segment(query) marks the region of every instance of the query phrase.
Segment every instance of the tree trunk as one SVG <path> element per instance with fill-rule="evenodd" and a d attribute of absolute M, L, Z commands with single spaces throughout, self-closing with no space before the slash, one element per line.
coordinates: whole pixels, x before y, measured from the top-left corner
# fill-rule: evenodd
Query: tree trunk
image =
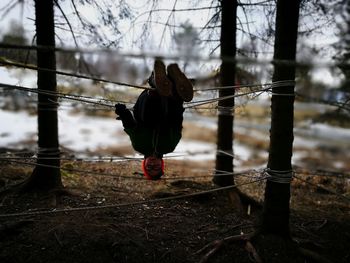
<path fill-rule="evenodd" d="M 47 49 L 42 49 L 38 48 L 37 53 L 37 67 L 52 70 L 53 72 L 38 70 L 37 83 L 39 92 L 38 97 L 38 151 L 37 164 L 27 184 L 28 189 L 42 190 L 46 191 L 62 187 L 60 168 L 60 156 L 58 136 L 57 101 L 57 96 L 44 94 L 45 93 L 55 93 L 57 84 L 56 77 L 56 63 L 54 47 L 55 47 L 54 16 L 53 0 L 35 0 L 36 23 L 37 45 L 47 47 Z"/>
<path fill-rule="evenodd" d="M 262 223 L 262 230 L 266 232 L 283 236 L 289 236 L 289 217 L 290 209 L 289 205 L 290 199 L 290 183 L 292 172 L 292 167 L 291 163 L 293 143 L 294 94 L 295 66 L 296 49 L 300 0 L 289 0 L 291 1 L 277 0 L 276 29 L 274 55 L 275 67 L 273 77 L 274 84 L 271 105 L 271 119 L 270 140 L 269 155 L 267 168 L 268 173 L 271 177 L 266 182 L 264 208 Z M 285 87 L 278 86 L 278 81 L 290 81 Z M 286 64 L 282 60 L 288 61 Z"/>
<path fill-rule="evenodd" d="M 213 179 L 214 183 L 220 186 L 225 186 L 234 184 L 233 175 L 224 175 L 226 176 L 219 175 L 221 170 L 222 171 L 233 173 L 233 123 L 234 119 L 233 114 L 234 102 L 234 98 L 228 98 L 230 99 L 220 100 L 218 104 L 218 114 L 219 112 L 218 121 L 217 146 L 216 165 L 216 172 Z M 236 0 L 221 0 L 221 7 L 222 18 L 221 31 L 221 37 L 220 41 L 222 62 L 220 70 L 220 80 L 221 86 L 235 86 L 235 60 L 234 62 L 236 51 L 236 24 L 237 2 Z M 219 97 L 223 97 L 233 95 L 235 94 L 235 88 L 230 89 L 223 89 L 219 90 Z"/>

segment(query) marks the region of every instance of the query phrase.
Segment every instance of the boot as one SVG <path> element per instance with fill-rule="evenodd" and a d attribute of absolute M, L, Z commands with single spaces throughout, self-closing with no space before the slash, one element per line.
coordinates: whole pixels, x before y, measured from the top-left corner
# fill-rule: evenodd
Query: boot
<path fill-rule="evenodd" d="M 176 64 L 169 64 L 167 68 L 168 75 L 170 79 L 174 82 L 175 88 L 177 93 L 183 101 L 188 102 L 192 100 L 193 98 L 193 86 L 191 82 L 179 68 L 180 67 Z"/>
<path fill-rule="evenodd" d="M 154 63 L 154 79 L 153 83 L 155 84 L 155 87 L 160 96 L 162 96 L 166 97 L 171 95 L 173 86 L 171 81 L 167 77 L 165 64 L 160 60 L 156 59 Z"/>

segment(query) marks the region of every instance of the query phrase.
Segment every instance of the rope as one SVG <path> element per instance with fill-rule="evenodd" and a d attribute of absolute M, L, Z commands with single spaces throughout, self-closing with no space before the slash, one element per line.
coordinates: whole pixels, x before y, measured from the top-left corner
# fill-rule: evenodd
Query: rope
<path fill-rule="evenodd" d="M 55 160 L 72 161 L 76 161 L 99 162 L 104 162 L 123 161 L 131 161 L 140 160 L 144 158 L 142 157 L 137 158 L 127 157 L 106 157 L 86 158 L 78 158 L 80 157 L 74 158 L 54 157 L 40 157 L 41 160 Z M 38 158 L 34 155 L 31 157 L 1 157 L 0 155 L 0 161 L 3 160 L 35 160 Z"/>
<path fill-rule="evenodd" d="M 42 154 L 46 156 L 59 156 L 61 153 L 59 147 L 52 147 L 48 148 L 38 147 L 38 155 L 41 155 Z"/>
<path fill-rule="evenodd" d="M 112 104 L 107 104 L 105 103 L 88 100 L 75 97 L 68 94 L 50 91 L 46 91 L 44 90 L 25 87 L 21 86 L 17 86 L 8 84 L 0 83 L 0 87 L 7 89 L 15 89 L 34 93 L 47 95 L 52 96 L 56 96 L 60 98 L 92 104 L 106 107 L 110 108 L 114 108 L 114 103 Z M 270 86 L 269 88 L 265 88 L 260 90 L 255 91 L 251 91 L 239 94 L 237 94 L 221 97 L 210 99 L 196 101 L 187 103 L 187 106 L 184 107 L 185 109 L 190 108 L 199 107 L 197 106 L 208 104 L 215 102 L 232 98 L 240 97 L 256 93 L 264 92 L 270 90 Z"/>
<path fill-rule="evenodd" d="M 297 83 L 293 80 L 284 80 L 282 81 L 278 81 L 269 83 L 265 83 L 247 84 L 234 85 L 220 86 L 211 88 L 203 89 L 198 89 L 194 91 L 210 91 L 217 90 L 232 89 L 232 88 L 236 89 L 249 88 L 258 87 L 269 86 L 272 88 L 283 87 L 287 87 L 293 84 Z"/>
<path fill-rule="evenodd" d="M 75 49 L 69 48 L 46 46 L 28 45 L 20 45 L 0 43 L 0 48 L 7 49 L 41 50 L 62 52 L 73 53 L 107 53 L 114 54 L 121 57 L 125 57 L 142 59 L 147 58 L 157 58 L 161 57 L 162 59 L 178 61 L 182 59 L 197 61 L 209 62 L 216 61 L 220 62 L 225 61 L 234 63 L 247 64 L 263 65 L 280 64 L 294 66 L 311 67 L 315 67 L 319 68 L 324 67 L 330 67 L 349 66 L 349 63 L 346 62 L 334 63 L 327 61 L 317 61 L 317 63 L 307 62 L 298 62 L 294 60 L 269 59 L 255 58 L 240 57 L 222 56 L 206 56 L 206 57 L 198 55 L 188 54 L 182 56 L 176 55 L 169 55 L 169 53 L 164 54 L 157 52 L 121 52 L 120 50 L 116 50 L 97 48 L 73 48 Z"/>
<path fill-rule="evenodd" d="M 292 178 L 295 178 L 299 180 L 315 187 L 318 187 L 326 191 L 343 199 L 350 202 L 350 198 L 333 190 L 326 188 L 319 184 L 315 184 L 303 179 L 298 176 L 297 177 L 293 171 L 293 170 L 280 171 L 267 168 L 265 171 L 266 177 L 268 181 L 270 181 L 284 184 L 285 183 L 290 183 L 292 180 Z"/>
<path fill-rule="evenodd" d="M 271 84 L 271 88 L 277 88 L 282 87 L 295 86 L 296 83 L 295 80 L 282 80 L 280 81 L 275 81 Z"/>
<path fill-rule="evenodd" d="M 11 62 L 1 57 L 0 58 L 0 64 L 6 65 L 9 66 L 15 66 L 21 68 L 32 69 L 32 70 L 49 72 L 54 73 L 65 76 L 75 77 L 83 79 L 87 79 L 100 82 L 113 84 L 121 86 L 125 86 L 140 89 L 152 89 L 149 87 L 134 85 L 126 83 L 107 80 L 100 78 L 93 77 L 80 74 L 69 73 L 67 72 L 61 71 L 45 68 L 38 67 L 36 66 L 19 63 L 15 62 Z"/>
<path fill-rule="evenodd" d="M 218 155 L 223 156 L 229 156 L 235 158 L 235 154 L 234 156 L 233 151 L 232 149 L 229 151 L 219 150 L 218 149 L 216 153 L 217 157 Z"/>
<path fill-rule="evenodd" d="M 265 171 L 266 174 L 269 175 L 268 180 L 269 181 L 277 183 L 286 184 L 290 184 L 292 180 L 293 176 L 293 170 L 275 170 L 268 168 Z"/>
<path fill-rule="evenodd" d="M 142 177 L 128 176 L 118 175 L 109 173 L 97 172 L 93 171 L 69 168 L 65 168 L 61 166 L 59 166 L 44 164 L 29 162 L 22 161 L 18 161 L 18 159 L 10 158 L 0 158 L 0 161 L 2 161 L 10 163 L 15 163 L 24 165 L 29 166 L 39 166 L 44 167 L 65 170 L 63 171 L 82 173 L 99 176 L 105 176 L 117 178 L 138 179 L 136 180 L 142 179 Z M 260 173 L 260 171 L 256 170 L 248 170 L 237 173 L 230 172 L 217 170 L 212 170 L 215 172 L 215 176 L 225 176 L 232 175 L 233 177 L 246 176 L 247 173 Z M 214 175 L 210 174 L 209 175 L 197 176 L 170 177 L 164 177 L 164 180 L 169 180 L 190 179 L 197 179 L 211 177 Z M 134 159 L 129 160 L 128 158 L 127 161 L 133 161 Z M 51 159 L 49 158 L 42 158 L 45 159 Z M 208 171 L 206 170 L 202 170 L 206 172 Z M 135 159 L 138 160 L 140 159 Z"/>
<path fill-rule="evenodd" d="M 270 86 L 269 88 L 265 88 L 258 91 L 252 91 L 239 94 L 230 95 L 216 98 L 192 102 L 188 103 L 187 106 L 184 107 L 185 109 L 190 108 L 196 107 L 202 105 L 209 104 L 215 102 L 217 102 L 223 100 L 231 99 L 248 95 L 264 91 L 267 91 L 271 89 Z"/>
<path fill-rule="evenodd" d="M 105 98 L 98 98 L 84 95 L 80 95 L 67 93 L 62 93 L 58 91 L 49 91 L 34 89 L 31 88 L 18 86 L 12 85 L 13 86 L 12 88 L 10 84 L 5 84 L 3 85 L 8 85 L 8 87 L 0 87 L 4 89 L 5 90 L 19 90 L 25 92 L 30 92 L 50 95 L 54 96 L 55 94 L 59 95 L 76 98 L 94 100 L 98 99 L 98 101 L 102 101 L 109 102 L 113 104 L 118 103 L 122 103 L 127 104 L 131 102 L 122 101 L 118 101 L 112 100 Z M 26 101 L 26 102 L 39 104 L 37 103 L 39 103 L 37 100 L 33 100 L 29 101 Z M 50 104 L 54 103 L 58 105 L 60 104 L 56 102 L 43 103 L 45 102 L 39 102 L 42 104 Z M 72 106 L 70 105 L 64 105 L 67 106 Z M 81 101 L 85 102 L 85 100 Z M 62 106 L 62 105 L 63 104 L 59 105 Z"/>
<path fill-rule="evenodd" d="M 294 165 L 296 173 L 305 174 L 309 175 L 310 176 L 314 176 L 331 177 L 335 177 L 340 178 L 338 177 L 346 178 L 350 178 L 350 173 L 348 172 L 341 172 L 332 170 L 316 169 L 307 169 L 299 167 L 295 167 Z"/>
<path fill-rule="evenodd" d="M 142 177 L 128 176 L 119 175 L 117 176 L 113 174 L 109 173 L 93 172 L 95 171 L 82 170 L 78 169 L 66 168 L 59 166 L 45 164 L 35 163 L 25 162 L 13 160 L 3 160 L 7 162 L 21 164 L 31 166 L 39 166 L 49 168 L 59 169 L 70 172 L 85 173 L 87 174 L 98 175 L 108 176 L 116 178 L 122 178 L 135 179 L 139 179 L 137 180 L 143 179 Z"/>
<path fill-rule="evenodd" d="M 92 77 L 84 75 L 71 73 L 45 68 L 39 68 L 35 66 L 31 65 L 24 64 L 16 62 L 10 61 L 1 57 L 0 58 L 0 64 L 11 66 L 16 66 L 22 68 L 45 71 L 49 72 L 53 72 L 59 75 L 69 76 L 74 77 L 96 81 L 113 84 L 121 86 L 125 86 L 134 88 L 150 90 L 152 89 L 151 87 L 141 86 L 136 85 L 123 82 L 110 81 L 105 79 Z M 231 88 L 237 89 L 257 87 L 266 86 L 271 86 L 272 88 L 281 87 L 287 87 L 295 84 L 295 80 L 285 80 L 283 81 L 277 81 L 272 83 L 256 84 L 239 85 L 225 86 L 221 86 L 212 88 L 204 89 L 194 89 L 194 92 L 199 91 L 212 91 L 216 90 L 233 89 Z"/>
<path fill-rule="evenodd" d="M 293 177 L 299 180 L 315 187 L 318 187 L 326 191 L 343 199 L 347 201 L 350 201 L 350 198 L 342 194 L 338 193 L 337 192 L 327 188 L 321 185 L 312 183 L 299 177 L 299 176 L 294 175 Z"/>
<path fill-rule="evenodd" d="M 226 176 L 231 175 L 235 177 L 243 176 L 253 178 L 261 178 L 261 176 L 249 176 L 246 174 L 255 173 L 266 175 L 262 178 L 272 181 L 280 183 L 290 183 L 291 179 L 289 174 L 293 174 L 293 177 L 297 179 L 313 186 L 321 188 L 326 191 L 330 193 L 340 197 L 345 200 L 350 201 L 350 198 L 341 194 L 340 194 L 333 190 L 326 188 L 321 185 L 312 183 L 301 178 L 292 173 L 292 170 L 284 171 L 278 171 L 269 169 L 265 169 L 257 170 L 253 169 L 235 173 L 219 170 L 214 169 L 213 172 L 216 172 L 214 176 Z M 109 176 L 117 178 L 142 179 L 142 177 L 128 176 L 116 176 L 112 174 L 108 173 L 104 173 L 85 170 L 64 168 L 56 166 L 40 164 L 25 162 L 16 161 L 0 158 L 8 162 L 15 163 L 32 166 L 37 165 L 47 167 L 55 168 L 68 171 L 75 172 L 90 174 L 104 176 Z M 207 175 L 205 176 L 192 176 L 186 177 L 166 178 L 163 179 L 167 180 L 192 179 L 196 179 L 210 177 L 214 175 Z M 282 175 L 282 178 L 277 178 L 279 179 L 273 178 L 277 175 L 275 174 Z M 206 169 L 202 171 L 207 171 Z"/>
<path fill-rule="evenodd" d="M 59 159 L 63 161 L 90 162 L 111 162 L 134 161 L 138 161 L 143 159 L 143 157 L 129 157 L 121 156 L 117 157 L 113 156 L 99 156 L 97 157 L 90 157 L 86 158 L 78 157 L 74 157 L 70 158 L 66 157 L 42 157 L 39 159 L 48 160 L 54 160 Z M 350 178 L 350 174 L 347 172 L 343 172 L 331 170 L 326 170 L 316 169 L 316 170 L 294 166 L 295 173 L 302 174 L 306 174 L 309 176 L 315 176 L 343 178 Z M 0 153 L 0 161 L 13 160 L 36 160 L 37 158 L 33 151 L 6 151 L 6 153 Z M 212 172 L 224 174 L 229 175 L 239 176 L 243 176 L 248 173 L 256 173 L 265 172 L 266 169 L 257 170 L 253 169 L 246 170 L 242 172 L 236 173 L 229 172 L 221 170 L 213 169 Z M 164 157 L 164 159 L 169 159 L 181 157 L 187 156 L 184 154 L 175 154 L 171 155 L 169 154 Z M 198 152 L 188 152 L 187 155 L 193 156 L 204 153 L 200 151 Z M 226 154 L 231 155 L 228 151 L 217 150 L 218 154 Z M 196 171 L 201 171 L 208 172 L 208 169 L 196 169 Z M 30 155 L 28 156 L 11 156 L 13 155 Z M 238 156 L 232 155 L 232 157 L 236 158 Z M 61 150 L 61 154 L 63 153 Z"/>
<path fill-rule="evenodd" d="M 271 93 L 271 95 L 276 96 L 281 96 L 284 97 L 282 96 L 287 97 L 295 97 L 295 94 L 287 94 L 275 93 Z"/>
<path fill-rule="evenodd" d="M 247 185 L 262 181 L 266 179 L 266 177 L 263 177 L 250 182 L 248 182 L 236 185 L 232 185 L 198 192 L 187 194 L 169 197 L 147 200 L 131 202 L 117 204 L 113 204 L 100 206 L 80 207 L 72 208 L 57 209 L 42 211 L 25 212 L 17 213 L 4 214 L 0 214 L 0 218 L 22 217 L 27 216 L 35 216 L 55 214 L 62 213 L 69 213 L 73 212 L 86 211 L 106 209 L 116 208 L 121 207 L 139 205 L 157 203 L 166 201 L 170 201 L 189 198 L 207 194 L 238 188 L 238 187 Z"/>
<path fill-rule="evenodd" d="M 70 96 L 69 94 L 59 93 L 60 92 L 47 91 L 39 89 L 30 88 L 19 86 L 12 85 L 8 84 L 0 83 L 0 87 L 7 89 L 15 89 L 30 92 L 34 93 L 47 95 L 51 96 L 55 96 L 57 97 L 71 100 L 76 101 L 88 103 L 96 105 L 105 106 L 105 107 L 114 108 L 114 105 L 108 104 L 105 103 L 92 101 L 74 97 L 75 96 Z"/>
<path fill-rule="evenodd" d="M 233 116 L 234 111 L 234 107 L 227 107 L 221 106 L 217 106 L 218 111 L 218 115 Z"/>

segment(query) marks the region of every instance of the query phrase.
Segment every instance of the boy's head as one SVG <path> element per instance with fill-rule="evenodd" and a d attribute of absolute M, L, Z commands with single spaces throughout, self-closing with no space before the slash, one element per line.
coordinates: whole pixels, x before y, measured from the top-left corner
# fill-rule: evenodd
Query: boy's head
<path fill-rule="evenodd" d="M 144 174 L 147 179 L 152 180 L 159 180 L 160 178 L 164 173 L 164 161 L 161 157 L 157 157 L 152 155 L 152 156 L 145 157 L 145 158 L 142 162 L 142 169 Z"/>

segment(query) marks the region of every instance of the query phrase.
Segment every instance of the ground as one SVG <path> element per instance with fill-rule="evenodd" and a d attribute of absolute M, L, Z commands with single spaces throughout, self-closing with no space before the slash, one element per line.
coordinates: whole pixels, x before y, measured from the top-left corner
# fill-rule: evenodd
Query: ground
<path fill-rule="evenodd" d="M 0 217 L 0 262 L 162 262 L 332 262 L 350 262 L 350 204 L 349 200 L 329 193 L 323 188 L 339 186 L 341 182 L 330 177 L 315 176 L 299 170 L 298 176 L 319 186 L 314 187 L 302 181 L 294 180 L 292 186 L 290 225 L 292 238 L 300 245 L 272 236 L 257 234 L 247 243 L 242 237 L 258 229 L 261 207 L 244 204 L 240 213 L 232 203 L 232 190 L 209 192 L 199 195 L 192 194 L 215 188 L 209 176 L 203 177 L 203 170 L 209 170 L 213 163 L 199 164 L 182 161 L 168 160 L 166 179 L 155 182 L 143 180 L 139 173 L 139 161 L 117 162 L 94 162 L 62 161 L 62 179 L 66 191 L 44 194 L 2 192 L 1 196 Z M 21 164 L 2 162 L 0 170 L 0 183 L 3 189 L 20 182 L 29 177 L 33 167 Z M 238 188 L 260 203 L 263 199 L 264 180 L 257 184 L 250 184 Z M 236 179 L 236 185 L 252 180 L 253 173 Z"/>

